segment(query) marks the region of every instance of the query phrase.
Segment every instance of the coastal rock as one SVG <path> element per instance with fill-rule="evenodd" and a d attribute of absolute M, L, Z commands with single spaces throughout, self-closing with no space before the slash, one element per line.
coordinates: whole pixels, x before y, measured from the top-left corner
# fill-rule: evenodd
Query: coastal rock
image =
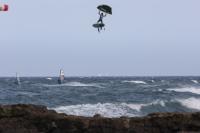
<path fill-rule="evenodd" d="M 126 117 L 116 118 L 109 118 L 101 117 L 99 114 L 94 117 L 90 117 L 72 116 L 63 114 L 59 114 L 52 110 L 48 110 L 45 106 L 16 104 L 18 105 L 0 105 L 0 133 L 196 133 L 200 132 L 200 112 L 194 113 L 154 113 L 144 117 L 136 117 L 130 118 Z"/>
<path fill-rule="evenodd" d="M 99 114 L 96 114 L 92 117 L 95 118 L 101 118 L 103 117 Z"/>

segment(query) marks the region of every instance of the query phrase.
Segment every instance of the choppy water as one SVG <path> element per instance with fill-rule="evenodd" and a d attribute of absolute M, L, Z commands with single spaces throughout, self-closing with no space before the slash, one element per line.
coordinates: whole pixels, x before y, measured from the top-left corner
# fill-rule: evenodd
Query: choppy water
<path fill-rule="evenodd" d="M 65 79 L 65 83 L 61 85 L 57 84 L 57 78 L 53 77 L 41 77 L 37 78 L 21 78 L 21 87 L 14 84 L 16 78 L 0 78 L 0 104 L 14 104 L 19 103 L 44 105 L 59 112 L 75 115 L 88 116 L 92 116 L 97 113 L 107 117 L 134 116 L 142 116 L 154 112 L 172 112 L 176 111 L 181 112 L 187 112 L 200 111 L 200 77 L 71 77 Z"/>

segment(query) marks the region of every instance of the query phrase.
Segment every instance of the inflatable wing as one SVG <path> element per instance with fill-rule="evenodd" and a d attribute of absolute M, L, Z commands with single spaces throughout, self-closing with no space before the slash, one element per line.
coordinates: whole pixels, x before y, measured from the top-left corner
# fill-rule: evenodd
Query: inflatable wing
<path fill-rule="evenodd" d="M 101 5 L 97 7 L 98 10 L 99 8 L 99 10 L 108 14 L 111 14 L 112 16 L 112 8 L 110 6 L 106 5 Z"/>
<path fill-rule="evenodd" d="M 8 5 L 4 4 L 5 5 L 0 5 L 0 11 L 8 11 L 8 7 L 9 9 Z"/>

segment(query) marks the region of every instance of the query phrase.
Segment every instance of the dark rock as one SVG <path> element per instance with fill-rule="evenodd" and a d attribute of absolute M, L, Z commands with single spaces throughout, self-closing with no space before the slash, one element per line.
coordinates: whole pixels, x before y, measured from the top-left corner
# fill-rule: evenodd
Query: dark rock
<path fill-rule="evenodd" d="M 95 118 L 101 118 L 103 117 L 99 114 L 96 114 L 92 117 Z"/>
<path fill-rule="evenodd" d="M 50 110 L 43 106 L 17 104 L 19 105 L 0 105 L 0 133 L 196 133 L 200 132 L 200 112 L 194 113 L 156 113 L 150 114 L 145 117 L 136 117 L 130 118 L 126 117 L 116 118 L 109 118 L 101 117 L 101 115 L 96 115 L 90 118 L 89 117 L 71 116 L 63 114 L 59 114 L 54 111 Z"/>

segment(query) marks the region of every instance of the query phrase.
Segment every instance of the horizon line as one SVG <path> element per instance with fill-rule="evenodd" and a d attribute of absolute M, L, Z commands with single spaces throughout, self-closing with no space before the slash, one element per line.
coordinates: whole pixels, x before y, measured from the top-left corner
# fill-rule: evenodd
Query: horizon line
<path fill-rule="evenodd" d="M 153 77 L 151 78 L 156 77 L 200 77 L 200 75 L 100 75 L 102 76 L 94 75 L 86 75 L 88 76 L 84 75 L 76 75 L 72 76 L 74 75 L 68 75 L 70 76 L 65 76 L 65 78 L 76 77 Z M 47 76 L 49 75 L 39 76 L 40 75 L 36 76 L 37 75 L 29 76 L 22 76 L 18 75 L 22 78 L 38 78 L 36 77 L 41 78 L 46 78 L 50 77 L 54 78 L 55 77 L 59 77 L 59 75 L 57 76 L 53 75 L 55 76 Z M 17 76 L 0 76 L 0 78 L 12 78 Z"/>

